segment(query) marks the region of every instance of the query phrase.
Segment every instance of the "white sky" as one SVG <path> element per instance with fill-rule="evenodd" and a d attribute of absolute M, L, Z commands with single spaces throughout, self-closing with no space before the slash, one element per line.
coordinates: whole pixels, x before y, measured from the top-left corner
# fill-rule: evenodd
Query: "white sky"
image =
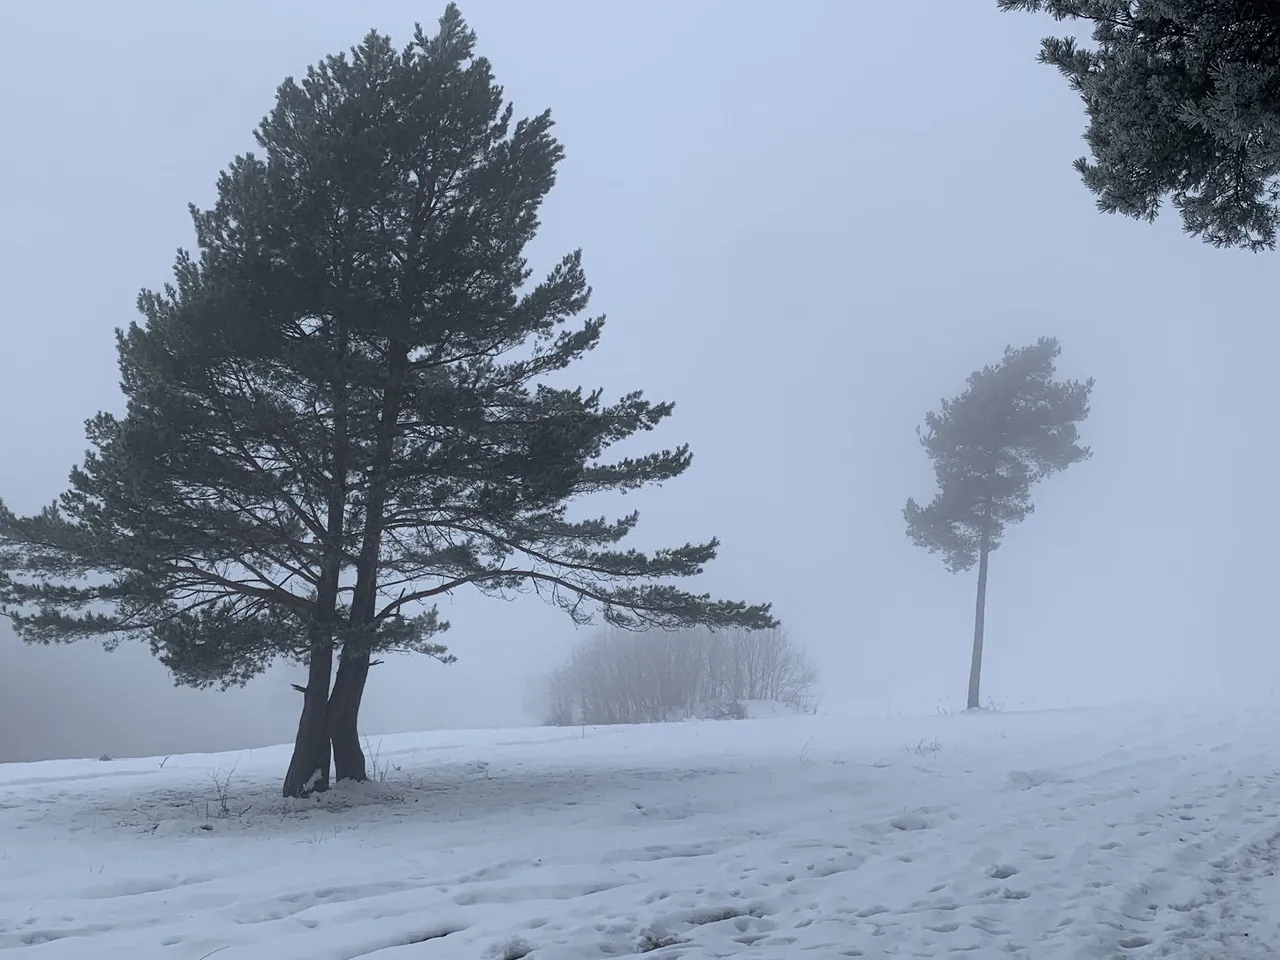
<path fill-rule="evenodd" d="M 984 690 L 1000 703 L 1043 705 L 1268 687 L 1277 664 L 1271 611 L 1278 526 L 1268 503 L 1277 464 L 1272 403 L 1274 256 L 1215 250 L 1183 236 L 1173 216 L 1151 226 L 1100 215 L 1069 165 L 1084 150 L 1080 104 L 1055 72 L 1033 61 L 1048 20 L 996 13 L 994 1 L 870 5 L 818 0 L 782 7 L 755 1 L 470 0 L 461 6 L 521 116 L 551 107 L 568 152 L 534 256 L 541 265 L 581 245 L 597 311 L 610 315 L 602 347 L 580 371 L 584 384 L 677 401 L 677 414 L 655 442 L 692 442 L 696 464 L 686 477 L 644 497 L 640 546 L 720 535 L 725 545 L 705 587 L 746 600 L 767 599 L 824 667 L 827 698 L 962 706 L 971 631 L 973 577 L 953 577 L 905 538 L 900 511 L 907 496 L 930 497 L 933 480 L 913 427 L 1006 344 L 1055 334 L 1065 346 L 1061 374 L 1099 380 L 1085 435 L 1096 456 L 1041 487 L 1037 510 L 993 559 Z M 377 28 L 407 41 L 415 18 L 433 22 L 444 4 L 303 2 L 70 3 L 0 5 L 5 147 L 0 153 L 0 323 L 0 493 L 15 510 L 33 511 L 54 498 L 85 447 L 82 422 L 100 408 L 118 409 L 113 329 L 131 322 L 137 289 L 165 282 L 175 248 L 193 243 L 186 203 L 208 204 L 217 173 L 251 141 L 281 79 Z M 27 648 L 0 632 L 0 759 L 216 749 L 291 738 L 298 717 L 297 672 L 278 671 L 231 695 L 178 690 L 144 649 Z M 464 595 L 443 605 L 458 665 L 399 660 L 374 671 L 362 725 L 370 730 L 522 723 L 530 676 L 553 663 L 574 637 L 566 619 L 533 601 L 505 604 Z"/>

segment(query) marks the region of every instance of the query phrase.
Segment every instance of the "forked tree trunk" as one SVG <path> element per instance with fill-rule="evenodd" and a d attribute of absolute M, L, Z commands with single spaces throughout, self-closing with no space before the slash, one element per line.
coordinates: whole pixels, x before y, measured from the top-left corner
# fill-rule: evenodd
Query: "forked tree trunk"
<path fill-rule="evenodd" d="M 980 705 L 980 684 L 985 622 L 985 608 L 990 547 L 988 538 L 984 536 L 980 554 L 972 657 L 968 688 L 967 709 L 977 709 Z"/>
<path fill-rule="evenodd" d="M 325 641 L 313 644 L 308 673 L 308 683 L 303 692 L 304 701 L 293 753 L 283 786 L 283 796 L 288 797 L 300 797 L 327 789 L 330 775 L 330 740 L 327 722 L 328 701 L 333 657 L 332 645 Z"/>

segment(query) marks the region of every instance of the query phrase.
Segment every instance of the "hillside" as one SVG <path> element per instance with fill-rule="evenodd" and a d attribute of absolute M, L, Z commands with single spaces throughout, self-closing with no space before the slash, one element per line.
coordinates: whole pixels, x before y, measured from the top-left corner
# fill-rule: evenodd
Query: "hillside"
<path fill-rule="evenodd" d="M 289 804 L 277 796 L 286 748 L 139 760 L 51 762 L 0 766 L 0 946 L 39 960 L 318 960 L 466 958 L 751 957 L 767 960 L 853 956 L 978 957 L 1267 956 L 1280 947 L 1280 885 L 1274 876 L 1280 789 L 1273 746 L 1280 710 L 1127 708 L 886 719 L 818 716 L 636 727 L 429 733 L 372 740 L 382 780 Z"/>

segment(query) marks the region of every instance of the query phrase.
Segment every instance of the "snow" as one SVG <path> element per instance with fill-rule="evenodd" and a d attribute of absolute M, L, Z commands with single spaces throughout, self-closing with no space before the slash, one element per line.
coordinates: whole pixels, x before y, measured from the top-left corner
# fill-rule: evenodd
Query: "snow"
<path fill-rule="evenodd" d="M 1280 950 L 1280 790 L 1273 746 L 1280 708 L 1126 706 L 1109 708 L 906 718 L 826 715 L 633 727 L 430 733 L 374 739 L 378 775 L 368 784 L 339 787 L 319 799 L 285 802 L 277 796 L 287 748 L 151 759 L 63 761 L 0 766 L 0 946 L 37 960 L 338 960 L 700 958 L 978 957 L 1262 957 Z"/>

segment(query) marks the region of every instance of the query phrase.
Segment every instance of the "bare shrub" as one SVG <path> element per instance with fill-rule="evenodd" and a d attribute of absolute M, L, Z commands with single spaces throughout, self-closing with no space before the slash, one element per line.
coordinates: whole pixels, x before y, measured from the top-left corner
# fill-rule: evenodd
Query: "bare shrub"
<path fill-rule="evenodd" d="M 252 804 L 238 810 L 232 810 L 232 792 L 231 787 L 238 764 L 238 760 L 231 768 L 225 771 L 221 768 L 214 772 L 210 772 L 209 776 L 214 786 L 215 793 L 212 801 L 206 801 L 206 817 L 216 815 L 221 818 L 229 818 L 235 816 L 242 817 L 252 808 Z"/>
<path fill-rule="evenodd" d="M 744 700 L 772 701 L 800 709 L 808 704 L 817 681 L 817 672 L 805 654 L 780 630 L 753 631 L 700 629 L 680 631 L 653 630 L 640 632 L 616 630 L 595 634 L 578 645 L 565 662 L 548 676 L 545 685 L 543 711 L 545 723 L 559 726 L 660 722 L 697 716 L 728 719 L 745 717 Z"/>

